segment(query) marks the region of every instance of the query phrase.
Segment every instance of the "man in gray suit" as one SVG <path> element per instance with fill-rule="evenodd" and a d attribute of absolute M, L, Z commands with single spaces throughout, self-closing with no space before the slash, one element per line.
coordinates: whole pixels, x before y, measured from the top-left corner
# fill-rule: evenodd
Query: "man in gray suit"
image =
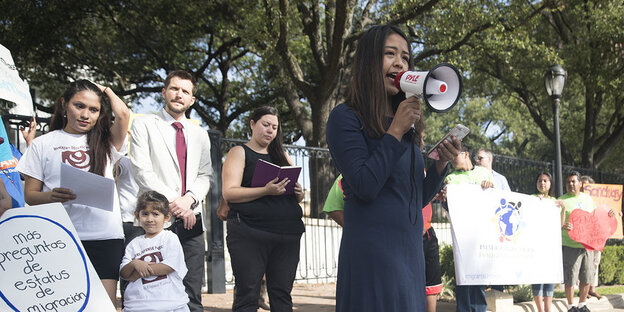
<path fill-rule="evenodd" d="M 210 187 L 210 181 L 213 174 L 210 151 L 210 142 L 207 131 L 185 117 L 185 112 L 194 104 L 197 87 L 195 78 L 187 71 L 177 70 L 168 74 L 162 93 L 166 106 L 158 114 L 139 116 L 132 123 L 131 133 L 130 158 L 135 179 L 140 189 L 140 193 L 150 190 L 156 191 L 166 196 L 170 202 L 173 224 L 177 219 L 182 220 L 184 229 L 189 230 L 193 229 L 202 231 L 205 227 L 201 224 L 196 224 L 196 215 L 201 214 L 203 209 L 203 201 Z M 201 290 L 204 273 L 204 260 L 205 248 L 204 237 L 196 231 L 190 231 L 185 234 L 178 232 L 184 252 L 188 272 L 183 281 L 189 300 L 189 309 L 194 312 L 203 311 L 201 300 Z M 186 237 L 189 233 L 193 233 L 190 237 Z M 202 217 L 199 222 L 204 222 Z"/>

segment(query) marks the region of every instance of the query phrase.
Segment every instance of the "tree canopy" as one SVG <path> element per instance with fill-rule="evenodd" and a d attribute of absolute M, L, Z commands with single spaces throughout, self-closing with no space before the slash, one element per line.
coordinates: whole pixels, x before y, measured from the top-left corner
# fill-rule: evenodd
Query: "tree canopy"
<path fill-rule="evenodd" d="M 399 0 L 395 1 L 275 0 L 252 1 L 228 0 L 173 2 L 162 0 L 129 0 L 123 1 L 75 0 L 25 1 L 0 2 L 0 42 L 10 50 L 21 73 L 37 91 L 42 106 L 49 105 L 69 81 L 82 76 L 109 84 L 132 105 L 161 100 L 159 94 L 166 71 L 181 68 L 192 72 L 200 81 L 195 110 L 205 125 L 233 136 L 244 137 L 244 115 L 261 104 L 280 107 L 287 143 L 303 136 L 308 146 L 325 146 L 325 122 L 331 109 L 344 100 L 350 75 L 350 62 L 358 38 L 370 25 L 384 23 L 399 25 L 409 34 L 416 68 L 425 70 L 441 62 L 449 62 L 460 69 L 464 78 L 464 91 L 459 105 L 446 115 L 426 112 L 428 141 L 435 141 L 459 121 L 473 130 L 467 142 L 475 147 L 487 146 L 497 153 L 543 160 L 553 160 L 552 103 L 544 91 L 543 74 L 550 65 L 560 63 L 568 72 L 560 112 L 564 163 L 593 167 L 623 169 L 617 156 L 623 152 L 624 119 L 622 90 L 624 18 L 618 1 L 519 1 Z"/>

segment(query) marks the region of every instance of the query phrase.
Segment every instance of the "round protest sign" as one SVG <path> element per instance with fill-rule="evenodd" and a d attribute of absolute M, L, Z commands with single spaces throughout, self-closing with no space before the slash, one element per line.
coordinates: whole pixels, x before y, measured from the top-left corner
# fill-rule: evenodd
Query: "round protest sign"
<path fill-rule="evenodd" d="M 83 311 L 89 301 L 90 289 L 90 279 L 86 256 L 81 248 L 77 239 L 70 230 L 54 220 L 45 217 L 34 215 L 18 215 L 6 219 L 0 222 L 0 236 L 2 240 L 0 247 L 0 274 L 3 280 L 0 284 L 0 296 L 6 305 L 15 311 L 34 311 L 38 312 L 53 311 Z"/>

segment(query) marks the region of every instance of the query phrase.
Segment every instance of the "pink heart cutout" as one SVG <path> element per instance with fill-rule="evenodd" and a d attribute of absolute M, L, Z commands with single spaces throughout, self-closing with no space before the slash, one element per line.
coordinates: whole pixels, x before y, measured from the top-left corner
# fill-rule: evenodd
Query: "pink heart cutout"
<path fill-rule="evenodd" d="M 591 213 L 588 212 L 581 209 L 575 209 L 570 213 L 569 222 L 573 224 L 573 229 L 568 232 L 571 239 L 580 243 L 588 250 L 597 250 L 602 251 L 608 238 L 617 230 L 617 219 L 608 215 L 609 211 L 604 209 L 596 209 Z"/>

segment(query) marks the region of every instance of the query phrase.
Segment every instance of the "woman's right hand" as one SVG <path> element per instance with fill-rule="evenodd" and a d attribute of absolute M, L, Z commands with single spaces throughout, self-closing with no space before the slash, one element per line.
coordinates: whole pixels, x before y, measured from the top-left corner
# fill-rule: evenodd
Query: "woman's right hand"
<path fill-rule="evenodd" d="M 283 179 L 282 181 L 278 182 L 278 178 L 276 177 L 265 185 L 266 194 L 269 195 L 282 195 L 286 191 L 285 187 L 291 181 L 287 178 Z"/>
<path fill-rule="evenodd" d="M 67 201 L 76 199 L 76 195 L 70 190 L 71 189 L 58 187 L 53 189 L 50 192 L 50 202 L 60 202 L 62 203 Z"/>
<path fill-rule="evenodd" d="M 394 115 L 394 117 L 389 129 L 388 128 L 388 133 L 392 135 L 400 141 L 405 133 L 418 121 L 419 121 L 422 115 L 422 108 L 420 100 L 416 96 L 411 96 L 405 100 L 400 103 Z"/>

